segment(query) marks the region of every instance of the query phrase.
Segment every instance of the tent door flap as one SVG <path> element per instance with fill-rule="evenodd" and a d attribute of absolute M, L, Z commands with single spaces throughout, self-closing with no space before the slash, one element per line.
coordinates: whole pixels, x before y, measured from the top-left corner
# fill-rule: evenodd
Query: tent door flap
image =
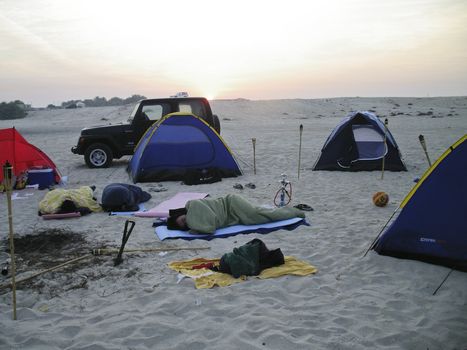
<path fill-rule="evenodd" d="M 381 159 L 387 154 L 388 150 L 386 143 L 384 141 L 384 137 L 374 129 L 374 127 L 370 125 L 353 125 L 352 128 L 355 141 L 358 151 L 359 155 L 357 159 L 353 160 L 352 162 L 363 160 L 374 160 Z"/>

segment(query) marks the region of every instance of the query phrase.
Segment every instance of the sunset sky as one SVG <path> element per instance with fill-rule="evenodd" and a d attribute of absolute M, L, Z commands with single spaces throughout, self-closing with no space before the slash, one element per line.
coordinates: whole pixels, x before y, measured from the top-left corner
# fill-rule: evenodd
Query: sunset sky
<path fill-rule="evenodd" d="M 60 103 L 65 100 L 104 97 L 127 97 L 133 94 L 141 94 L 150 97 L 163 97 L 185 90 L 192 96 L 205 96 L 209 98 L 246 98 L 250 99 L 311 98 L 349 96 L 436 96 L 467 95 L 467 0 L 302 0 L 237 0 L 233 1 L 211 0 L 134 0 L 130 1 L 84 0 L 0 0 L 0 101 L 20 100 L 37 107 Z"/>

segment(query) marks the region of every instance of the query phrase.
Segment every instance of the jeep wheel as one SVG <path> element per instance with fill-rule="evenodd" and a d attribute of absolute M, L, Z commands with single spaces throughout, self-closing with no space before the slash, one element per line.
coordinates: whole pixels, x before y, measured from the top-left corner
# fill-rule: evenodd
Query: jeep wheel
<path fill-rule="evenodd" d="M 112 150 L 105 144 L 100 143 L 96 143 L 90 145 L 86 150 L 84 156 L 86 164 L 91 168 L 105 168 L 109 166 L 112 162 L 113 158 Z"/>
<path fill-rule="evenodd" d="M 213 123 L 212 127 L 213 127 L 216 131 L 220 136 L 220 122 L 218 116 L 214 114 L 212 117 Z"/>

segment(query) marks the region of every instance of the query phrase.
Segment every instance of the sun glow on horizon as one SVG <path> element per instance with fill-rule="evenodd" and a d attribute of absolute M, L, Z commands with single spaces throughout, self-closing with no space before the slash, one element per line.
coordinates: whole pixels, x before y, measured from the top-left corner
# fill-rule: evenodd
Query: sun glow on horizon
<path fill-rule="evenodd" d="M 22 98 L 29 102 L 44 100 L 46 95 L 72 98 L 139 93 L 151 97 L 164 96 L 177 91 L 190 91 L 214 98 L 238 98 L 317 97 L 343 95 L 398 94 L 405 90 L 400 87 L 410 86 L 405 93 L 423 95 L 428 91 L 419 90 L 430 74 L 431 88 L 443 93 L 467 93 L 467 3 L 459 0 L 390 0 L 382 4 L 370 0 L 354 1 L 337 0 L 319 1 L 293 0 L 287 3 L 276 0 L 222 2 L 211 0 L 170 2 L 166 1 L 135 0 L 131 2 L 83 0 L 79 2 L 40 0 L 28 4 L 12 0 L 4 0 L 0 5 L 0 85 L 11 87 L 6 91 L 0 91 L 0 100 Z"/>

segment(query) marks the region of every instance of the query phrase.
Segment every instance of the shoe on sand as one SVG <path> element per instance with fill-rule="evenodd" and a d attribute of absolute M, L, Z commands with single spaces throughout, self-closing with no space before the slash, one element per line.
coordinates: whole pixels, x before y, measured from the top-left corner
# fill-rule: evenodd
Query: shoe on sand
<path fill-rule="evenodd" d="M 300 210 L 305 211 L 313 211 L 314 209 L 310 206 L 306 204 L 297 204 L 299 205 L 295 205 L 294 207 Z"/>

